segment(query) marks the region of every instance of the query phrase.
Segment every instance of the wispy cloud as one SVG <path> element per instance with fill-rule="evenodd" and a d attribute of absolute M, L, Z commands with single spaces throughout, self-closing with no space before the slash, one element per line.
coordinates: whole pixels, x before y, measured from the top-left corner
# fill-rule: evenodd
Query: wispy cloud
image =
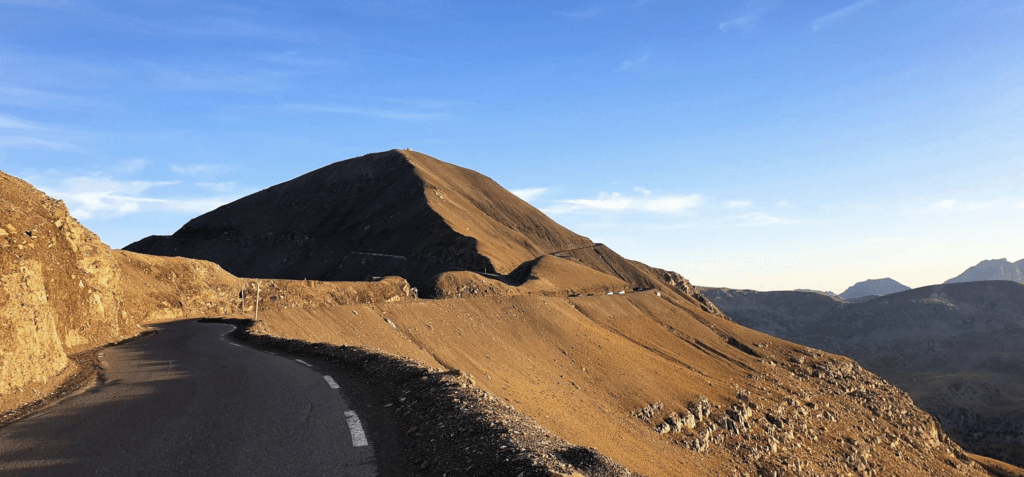
<path fill-rule="evenodd" d="M 63 105 L 82 103 L 82 101 L 70 97 L 33 89 L 13 87 L 9 86 L 0 86 L 0 104 L 11 106 L 38 108 L 45 108 Z"/>
<path fill-rule="evenodd" d="M 592 18 L 602 14 L 606 11 L 606 8 L 599 6 L 583 10 L 571 11 L 561 11 L 555 13 L 563 17 L 575 20 Z"/>
<path fill-rule="evenodd" d="M 974 211 L 991 209 L 999 205 L 1000 201 L 976 202 L 965 202 L 954 199 L 948 199 L 933 203 L 930 207 L 934 209 L 950 211 Z"/>
<path fill-rule="evenodd" d="M 18 5 L 45 8 L 64 8 L 73 7 L 74 3 L 69 0 L 0 0 L 0 4 Z"/>
<path fill-rule="evenodd" d="M 39 186 L 43 191 L 54 197 L 64 200 L 74 216 L 85 220 L 97 216 L 106 217 L 114 217 L 134 213 L 167 211 L 201 213 L 211 210 L 230 201 L 230 199 L 217 197 L 181 198 L 172 199 L 147 196 L 147 192 L 160 187 L 178 185 L 179 181 L 120 181 L 109 177 L 96 175 L 90 176 L 69 177 L 62 180 L 55 186 Z"/>
<path fill-rule="evenodd" d="M 260 92 L 274 89 L 280 79 L 287 77 L 288 73 L 264 70 L 254 71 L 240 71 L 234 68 L 226 69 L 215 68 L 199 69 L 180 69 L 173 67 L 161 65 L 152 65 L 151 72 L 154 83 L 159 87 L 172 90 L 211 91 Z"/>
<path fill-rule="evenodd" d="M 527 188 L 525 189 L 518 189 L 510 190 L 510 192 L 527 202 L 534 200 L 542 195 L 547 192 L 547 188 Z"/>
<path fill-rule="evenodd" d="M 589 8 L 569 11 L 557 11 L 555 14 L 571 20 L 580 20 L 593 18 L 608 13 L 628 9 L 641 7 L 655 2 L 657 0 L 636 0 L 631 2 L 618 2 L 595 5 Z"/>
<path fill-rule="evenodd" d="M 115 169 L 118 172 L 134 173 L 143 170 L 152 162 L 144 158 L 135 158 L 121 161 L 120 160 L 119 167 Z"/>
<path fill-rule="evenodd" d="M 650 59 L 651 55 L 649 52 L 637 58 L 632 60 L 628 60 L 621 62 L 618 68 L 619 71 L 623 71 L 628 70 L 645 63 Z"/>
<path fill-rule="evenodd" d="M 82 148 L 71 143 L 54 140 L 50 140 L 34 137 L 20 136 L 0 135 L 0 149 L 19 148 L 42 148 L 68 152 L 83 152 Z"/>
<path fill-rule="evenodd" d="M 781 200 L 775 203 L 776 207 L 782 208 L 785 207 L 786 207 L 791 203 L 787 200 Z"/>
<path fill-rule="evenodd" d="M 283 52 L 269 53 L 254 56 L 255 59 L 276 65 L 307 69 L 314 69 L 322 70 L 326 68 L 336 67 L 344 65 L 341 61 L 332 58 L 314 57 L 306 56 L 297 51 L 287 51 Z"/>
<path fill-rule="evenodd" d="M 726 208 L 746 208 L 751 206 L 753 202 L 746 200 L 735 200 L 726 202 Z"/>
<path fill-rule="evenodd" d="M 36 123 L 11 116 L 4 115 L 0 114 L 0 129 L 28 130 L 39 129 L 43 129 L 43 127 Z"/>
<path fill-rule="evenodd" d="M 459 107 L 470 106 L 474 104 L 462 101 L 445 100 L 421 99 L 386 98 L 387 102 L 401 105 L 408 108 L 419 109 L 447 109 Z"/>
<path fill-rule="evenodd" d="M 726 32 L 740 28 L 747 27 L 756 21 L 762 13 L 758 12 L 731 19 L 720 23 L 718 27 L 722 32 Z"/>
<path fill-rule="evenodd" d="M 205 175 L 216 174 L 226 172 L 227 166 L 206 164 L 192 164 L 190 165 L 172 165 L 169 169 L 173 172 L 182 175 L 194 175 L 207 174 Z"/>
<path fill-rule="evenodd" d="M 658 213 L 673 213 L 684 212 L 701 206 L 704 202 L 704 198 L 698 194 L 694 194 L 683 196 L 668 195 L 660 196 L 645 190 L 640 190 L 641 195 L 627 195 L 619 193 L 600 193 L 596 199 L 573 199 L 556 201 L 554 206 L 547 210 L 552 213 L 568 213 L 619 212 L 634 211 Z"/>
<path fill-rule="evenodd" d="M 345 105 L 319 104 L 296 104 L 290 103 L 279 106 L 279 110 L 313 113 L 343 114 L 406 121 L 427 121 L 441 119 L 448 115 L 437 112 L 427 112 L 396 109 L 371 108 L 357 107 Z"/>
<path fill-rule="evenodd" d="M 908 239 L 900 237 L 877 237 L 873 238 L 869 238 L 864 241 L 871 243 L 879 244 L 898 243 L 907 242 Z"/>
<path fill-rule="evenodd" d="M 742 214 L 730 217 L 726 217 L 722 225 L 729 226 L 763 226 L 795 223 L 797 220 L 790 219 L 761 212 L 750 211 Z"/>
<path fill-rule="evenodd" d="M 209 182 L 207 183 L 197 183 L 194 185 L 216 192 L 221 193 L 225 193 L 234 192 L 238 186 L 236 182 Z"/>
<path fill-rule="evenodd" d="M 258 12 L 233 11 L 230 15 L 198 15 L 163 17 L 144 17 L 121 14 L 110 11 L 95 11 L 89 12 L 93 24 L 102 28 L 151 35 L 193 36 L 255 38 L 284 41 L 311 41 L 316 39 L 316 34 L 310 30 L 272 28 L 242 16 L 260 13 Z"/>
<path fill-rule="evenodd" d="M 824 28 L 853 14 L 870 5 L 876 2 L 878 0 L 861 0 L 842 8 L 832 12 L 823 16 L 819 17 L 812 21 L 812 29 L 816 31 Z"/>
<path fill-rule="evenodd" d="M 0 134 L 0 149 L 21 148 L 42 148 L 70 152 L 80 152 L 81 148 L 68 141 L 71 134 L 56 127 L 22 119 L 12 116 L 0 114 L 0 130 L 10 130 L 11 134 Z"/>

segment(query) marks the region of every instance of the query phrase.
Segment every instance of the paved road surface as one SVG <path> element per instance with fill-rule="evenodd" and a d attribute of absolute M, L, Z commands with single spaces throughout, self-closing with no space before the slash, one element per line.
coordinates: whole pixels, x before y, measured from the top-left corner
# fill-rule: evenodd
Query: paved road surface
<path fill-rule="evenodd" d="M 229 325 L 180 322 L 155 326 L 160 332 L 102 351 L 106 380 L 90 390 L 0 430 L 0 475 L 107 476 L 211 475 L 216 476 L 375 476 L 377 472 L 372 447 L 366 440 L 358 415 L 349 409 L 334 380 L 295 360 L 239 346 L 221 335 L 231 330 Z"/>

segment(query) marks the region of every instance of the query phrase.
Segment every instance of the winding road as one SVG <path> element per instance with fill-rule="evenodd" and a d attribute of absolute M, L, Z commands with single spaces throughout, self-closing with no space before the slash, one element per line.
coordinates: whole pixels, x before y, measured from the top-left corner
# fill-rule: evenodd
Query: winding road
<path fill-rule="evenodd" d="M 143 476 L 336 476 L 369 477 L 378 475 L 373 448 L 368 441 L 358 414 L 349 406 L 334 377 L 317 371 L 312 364 L 241 346 L 224 336 L 232 326 L 188 321 L 153 326 L 159 332 L 101 351 L 104 380 L 95 386 L 52 407 L 0 429 L 0 476 L 67 476 Z"/>

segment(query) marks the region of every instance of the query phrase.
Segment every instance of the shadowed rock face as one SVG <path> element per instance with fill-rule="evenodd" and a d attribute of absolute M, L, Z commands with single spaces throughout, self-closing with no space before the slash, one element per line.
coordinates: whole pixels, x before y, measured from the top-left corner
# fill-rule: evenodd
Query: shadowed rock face
<path fill-rule="evenodd" d="M 1005 259 L 987 260 L 981 262 L 977 265 L 968 269 L 959 275 L 945 282 L 947 284 L 980 281 L 998 281 L 1002 280 L 1011 281 L 1024 284 L 1024 260 L 1012 263 Z"/>
<path fill-rule="evenodd" d="M 362 280 L 372 275 L 400 275 L 417 284 L 441 272 L 459 270 L 506 275 L 523 262 L 553 251 L 591 246 L 592 242 L 565 229 L 482 175 L 411 151 L 388 151 L 335 163 L 226 205 L 194 219 L 171 236 L 152 236 L 125 247 L 129 251 L 168 256 L 177 255 L 214 261 L 235 275 L 251 277 L 301 278 L 324 280 Z"/>
<path fill-rule="evenodd" d="M 567 259 L 606 275 L 604 289 L 643 288 L 659 287 L 714 313 L 716 308 L 679 275 L 629 261 L 602 245 L 570 231 L 485 176 L 410 150 L 393 150 L 338 162 L 246 197 L 191 220 L 172 236 L 151 236 L 127 246 L 126 250 L 148 254 L 196 258 L 215 262 L 234 275 L 249 277 L 324 280 L 364 280 L 376 276 L 399 275 L 431 296 L 451 296 L 480 286 L 458 282 L 457 276 L 437 277 L 443 273 L 466 271 L 478 273 L 512 286 L 519 286 L 522 273 L 512 273 L 545 254 Z M 438 284 L 450 284 L 450 289 L 438 289 Z"/>
<path fill-rule="evenodd" d="M 860 282 L 852 286 L 838 296 L 848 300 L 862 298 L 868 296 L 882 296 L 909 290 L 910 288 L 890 278 L 885 278 L 881 279 L 873 279 Z"/>
<path fill-rule="evenodd" d="M 719 305 L 724 312 L 739 323 L 796 342 L 852 357 L 865 366 L 912 395 L 916 403 L 939 418 L 947 432 L 969 450 L 1020 465 L 1024 462 L 1024 352 L 1024 285 L 1008 281 L 985 281 L 925 287 L 854 303 L 802 292 L 759 292 L 722 289 L 702 289 L 705 295 Z"/>

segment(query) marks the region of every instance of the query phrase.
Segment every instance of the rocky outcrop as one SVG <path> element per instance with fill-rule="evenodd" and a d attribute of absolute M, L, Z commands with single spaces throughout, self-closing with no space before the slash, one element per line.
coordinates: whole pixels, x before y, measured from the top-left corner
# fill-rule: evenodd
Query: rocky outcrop
<path fill-rule="evenodd" d="M 257 287 L 263 292 L 259 310 L 334 306 L 342 304 L 396 301 L 415 296 L 406 280 L 394 277 L 362 283 L 323 283 L 281 280 L 258 281 L 235 278 L 213 263 L 189 259 L 149 256 L 123 251 L 114 251 L 72 217 L 63 203 L 48 197 L 24 181 L 0 172 L 0 208 L 6 212 L 0 219 L 0 396 L 0 414 L 48 395 L 66 378 L 77 371 L 70 355 L 135 336 L 143 331 L 143 324 L 156 321 L 211 316 L 255 316 Z"/>
<path fill-rule="evenodd" d="M 140 327 L 121 308 L 119 267 L 110 249 L 69 214 L 63 202 L 48 197 L 20 179 L 0 173 L 0 209 L 5 211 L 0 224 L 0 328 L 0 398 L 6 404 L 23 400 L 25 395 L 36 396 L 55 386 L 51 380 L 69 365 L 67 355 L 103 343 L 116 341 L 137 333 Z"/>
<path fill-rule="evenodd" d="M 864 366 L 910 393 L 917 404 L 938 418 L 947 432 L 969 451 L 998 458 L 1019 465 L 1024 464 L 1024 372 L 1020 342 L 1024 340 L 1024 286 L 1008 281 L 985 281 L 925 287 L 857 302 L 840 301 L 817 294 L 796 292 L 762 292 L 710 289 L 704 290 L 735 322 L 802 344 L 853 357 Z"/>

